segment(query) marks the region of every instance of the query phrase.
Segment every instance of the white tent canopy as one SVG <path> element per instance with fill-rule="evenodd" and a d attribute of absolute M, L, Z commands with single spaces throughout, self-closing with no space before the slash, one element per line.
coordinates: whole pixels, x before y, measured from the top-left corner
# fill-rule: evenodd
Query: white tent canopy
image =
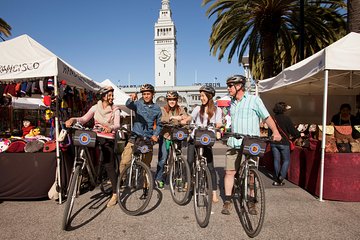
<path fill-rule="evenodd" d="M 98 87 L 92 80 L 57 56 L 43 46 L 27 35 L 22 35 L 13 39 L 0 43 L 0 81 L 5 80 L 23 79 L 43 77 L 56 76 L 60 79 L 65 79 L 69 85 L 76 86 L 90 90 L 98 89 Z"/>
<path fill-rule="evenodd" d="M 337 96 L 354 96 L 360 93 L 360 34 L 356 33 L 349 33 L 349 34 L 310 57 L 296 64 L 285 69 L 275 77 L 258 82 L 259 92 L 266 96 L 268 92 L 282 100 L 287 95 L 304 95 L 303 101 L 311 101 L 311 97 L 315 95 L 323 95 L 322 123 L 323 127 L 327 124 L 328 94 L 330 97 Z M 323 193 L 324 162 L 325 154 L 325 141 L 322 141 L 321 152 L 320 192 L 320 201 L 322 201 Z M 323 131 L 322 139 L 325 139 L 325 131 Z M 344 102 L 338 102 L 339 105 Z"/>
<path fill-rule="evenodd" d="M 278 94 L 286 94 L 311 95 L 322 94 L 324 89 L 324 70 L 329 70 L 329 95 L 355 95 L 360 93 L 360 34 L 352 32 L 341 39 L 308 58 L 285 69 L 275 77 L 260 81 L 258 87 L 260 93 L 270 92 Z"/>
<path fill-rule="evenodd" d="M 106 86 L 110 86 L 114 88 L 114 105 L 119 106 L 119 107 L 122 111 L 122 116 L 125 116 L 123 117 L 129 116 L 130 110 L 125 106 L 126 102 L 129 97 L 130 96 L 116 86 L 111 80 L 107 79 L 102 82 L 97 84 L 100 85 L 102 87 Z"/>

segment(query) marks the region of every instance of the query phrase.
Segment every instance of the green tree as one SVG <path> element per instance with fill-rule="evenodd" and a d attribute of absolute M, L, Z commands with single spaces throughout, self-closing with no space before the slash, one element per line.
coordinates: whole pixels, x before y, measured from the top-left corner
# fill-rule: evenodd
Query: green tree
<path fill-rule="evenodd" d="M 227 53 L 227 61 L 230 63 L 235 54 L 238 56 L 238 63 L 240 64 L 245 53 L 248 52 L 250 68 L 255 79 L 264 79 L 275 75 L 280 72 L 283 68 L 296 63 L 299 59 L 300 23 L 299 19 L 300 13 L 300 7 L 299 0 L 203 0 L 203 6 L 209 4 L 206 14 L 210 18 L 215 18 L 209 40 L 210 44 L 210 52 L 215 56 L 221 61 Z M 332 43 L 341 37 L 346 33 L 346 15 L 343 10 L 346 6 L 343 0 L 304 0 L 304 47 L 304 57 L 309 56 Z"/>
<path fill-rule="evenodd" d="M 9 37 L 11 34 L 11 29 L 12 29 L 10 25 L 1 18 L 0 19 L 0 38 L 4 41 L 6 40 L 1 36 L 3 35 L 7 37 Z"/>
<path fill-rule="evenodd" d="M 347 1 L 348 13 L 348 22 L 349 32 L 355 32 L 360 33 L 360 1 L 358 0 L 349 0 Z"/>

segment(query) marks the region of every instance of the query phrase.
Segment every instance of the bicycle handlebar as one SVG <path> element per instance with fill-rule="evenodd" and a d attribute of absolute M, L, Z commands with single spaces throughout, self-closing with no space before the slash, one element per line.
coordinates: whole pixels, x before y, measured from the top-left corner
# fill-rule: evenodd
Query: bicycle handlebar
<path fill-rule="evenodd" d="M 233 137 L 237 139 L 252 138 L 258 139 L 267 142 L 274 142 L 273 137 L 263 137 L 251 135 L 241 134 L 239 133 L 225 132 L 222 138 L 222 140 L 226 140 L 230 137 Z"/>

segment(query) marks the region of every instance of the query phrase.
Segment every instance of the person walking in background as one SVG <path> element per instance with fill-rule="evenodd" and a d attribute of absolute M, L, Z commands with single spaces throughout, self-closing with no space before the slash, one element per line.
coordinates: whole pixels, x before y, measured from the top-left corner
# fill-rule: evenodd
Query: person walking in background
<path fill-rule="evenodd" d="M 150 84 L 145 84 L 141 86 L 140 91 L 142 94 L 142 98 L 137 101 L 137 93 L 130 94 L 130 98 L 126 101 L 126 107 L 136 112 L 135 113 L 135 117 L 131 133 L 128 142 L 123 151 L 120 164 L 120 173 L 125 169 L 126 165 L 130 164 L 134 145 L 137 137 L 145 137 L 149 139 L 154 142 L 158 142 L 159 135 L 162 129 L 161 118 L 162 114 L 159 105 L 153 102 L 153 98 L 155 91 L 154 87 Z M 153 152 L 147 152 L 143 160 L 150 168 L 153 155 Z M 147 197 L 148 192 L 147 188 L 144 188 L 143 197 Z"/>
<path fill-rule="evenodd" d="M 215 95 L 215 90 L 213 87 L 204 85 L 199 90 L 200 94 L 200 98 L 202 105 L 195 107 L 188 119 L 189 121 L 192 118 L 196 126 L 200 127 L 204 127 L 208 126 L 212 123 L 218 130 L 222 125 L 222 110 L 218 107 L 215 106 L 213 99 Z M 203 155 L 207 160 L 207 165 L 210 171 L 212 180 L 213 190 L 213 202 L 216 204 L 219 200 L 216 193 L 217 189 L 217 179 L 216 172 L 214 167 L 212 147 L 204 147 Z M 190 139 L 188 145 L 188 162 L 191 168 L 194 161 L 195 150 L 194 139 Z"/>
<path fill-rule="evenodd" d="M 77 122 L 84 124 L 94 118 L 95 122 L 94 128 L 101 129 L 101 132 L 98 132 L 98 137 L 102 137 L 103 135 L 107 135 L 107 137 L 112 139 L 108 139 L 104 138 L 105 143 L 103 145 L 102 150 L 104 155 L 103 162 L 104 160 L 104 165 L 112 185 L 112 191 L 113 195 L 107 204 L 107 207 L 111 207 L 117 204 L 116 185 L 117 179 L 114 162 L 114 134 L 120 127 L 120 109 L 113 105 L 114 95 L 114 89 L 110 86 L 106 86 L 99 89 L 98 94 L 100 99 L 97 104 L 91 107 L 87 113 L 83 116 L 79 118 L 72 118 L 68 119 L 65 123 L 66 127 L 70 127 L 72 125 Z"/>
<path fill-rule="evenodd" d="M 283 114 L 290 109 L 292 108 L 284 102 L 279 102 L 275 104 L 273 109 L 275 122 L 282 137 L 282 140 L 279 142 L 271 142 L 270 144 L 273 155 L 274 163 L 274 179 L 273 186 L 281 186 L 285 185 L 284 180 L 286 177 L 290 162 L 290 148 L 289 139 L 296 139 L 300 137 L 300 133 L 295 127 L 289 116 Z M 269 135 L 273 134 L 272 133 L 271 128 L 269 131 Z M 283 163 L 281 166 L 281 159 Z"/>
<path fill-rule="evenodd" d="M 237 133 L 255 136 L 260 136 L 260 120 L 262 119 L 273 131 L 273 141 L 279 141 L 281 138 L 275 123 L 263 103 L 259 96 L 251 95 L 245 91 L 246 78 L 241 75 L 235 75 L 228 78 L 226 82 L 228 91 L 231 98 L 230 110 L 231 118 L 231 129 L 233 133 Z M 230 148 L 226 151 L 225 175 L 224 179 L 225 193 L 225 200 L 221 213 L 229 216 L 232 203 L 232 193 L 234 182 L 234 177 L 237 170 L 237 166 L 241 166 L 237 157 L 237 153 L 236 149 L 240 149 L 242 144 L 242 139 L 237 139 L 231 136 L 228 140 L 227 144 Z M 249 213 L 253 215 L 257 214 L 255 202 L 249 202 Z M 243 157 L 240 159 L 244 159 L 244 155 Z"/>
<path fill-rule="evenodd" d="M 161 107 L 162 116 L 161 117 L 161 123 L 172 123 L 175 125 L 184 125 L 191 121 L 187 121 L 188 115 L 183 108 L 178 105 L 178 100 L 179 96 L 178 92 L 174 91 L 170 91 L 166 93 L 167 104 L 163 107 Z M 169 149 L 167 149 L 168 143 L 170 140 L 171 129 L 168 127 L 163 127 L 159 139 L 159 148 L 157 170 L 155 176 L 155 182 L 156 186 L 160 189 L 164 189 L 164 180 L 163 175 L 164 169 L 164 165 L 169 153 Z"/>

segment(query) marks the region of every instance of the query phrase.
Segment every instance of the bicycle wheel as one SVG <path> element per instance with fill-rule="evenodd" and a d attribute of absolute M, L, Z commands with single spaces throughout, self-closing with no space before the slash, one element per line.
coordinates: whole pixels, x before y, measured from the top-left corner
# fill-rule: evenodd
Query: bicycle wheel
<path fill-rule="evenodd" d="M 265 213 L 265 194 L 264 185 L 257 169 L 249 169 L 249 170 L 245 187 L 245 179 L 242 175 L 237 190 L 238 191 L 237 198 L 238 203 L 240 207 L 239 210 L 239 215 L 240 221 L 247 235 L 252 238 L 256 236 L 260 233 L 264 221 Z"/>
<path fill-rule="evenodd" d="M 75 199 L 77 195 L 77 189 L 79 185 L 78 183 L 80 171 L 81 166 L 77 165 L 71 177 L 71 180 L 69 184 L 69 188 L 67 196 L 67 200 L 66 200 L 64 212 L 62 224 L 62 228 L 63 230 L 67 230 L 68 227 L 70 222 L 71 213 L 74 205 Z"/>
<path fill-rule="evenodd" d="M 109 178 L 107 174 L 107 172 L 104 165 L 102 164 L 101 164 L 99 173 L 99 177 L 98 177 L 100 184 L 100 188 L 103 194 L 104 193 L 106 195 L 110 195 L 112 192 L 112 185 Z"/>
<path fill-rule="evenodd" d="M 207 166 L 202 166 L 198 172 L 197 170 L 195 175 L 194 196 L 194 207 L 196 219 L 200 227 L 204 228 L 208 225 L 211 213 L 212 205 L 212 184 L 210 172 Z"/>
<path fill-rule="evenodd" d="M 117 185 L 117 189 L 118 201 L 120 207 L 126 214 L 134 216 L 139 214 L 146 208 L 150 201 L 152 195 L 153 189 L 153 179 L 152 174 L 148 166 L 144 163 L 140 161 L 134 161 L 134 163 L 129 165 L 123 170 L 118 179 Z"/>
<path fill-rule="evenodd" d="M 175 203 L 182 205 L 187 202 L 189 196 L 191 183 L 190 168 L 188 162 L 183 159 L 182 157 L 178 156 L 177 156 L 173 162 L 170 167 L 169 179 L 170 189 L 171 195 Z"/>

